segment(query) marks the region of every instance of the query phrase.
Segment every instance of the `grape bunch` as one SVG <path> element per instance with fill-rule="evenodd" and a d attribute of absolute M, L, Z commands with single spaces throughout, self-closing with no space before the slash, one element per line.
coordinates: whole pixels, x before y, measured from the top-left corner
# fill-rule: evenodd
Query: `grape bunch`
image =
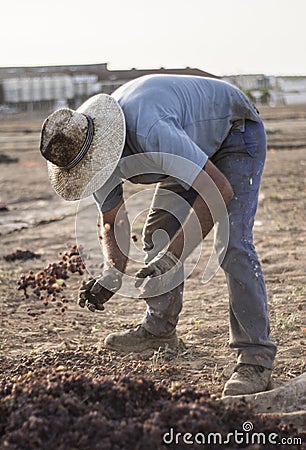
<path fill-rule="evenodd" d="M 47 306 L 49 301 L 61 303 L 68 303 L 63 294 L 69 274 L 78 274 L 82 276 L 84 273 L 85 267 L 76 244 L 72 248 L 63 253 L 59 252 L 60 261 L 51 263 L 42 270 L 36 273 L 32 270 L 27 274 L 21 274 L 18 284 L 19 285 L 18 290 L 23 291 L 24 296 L 27 300 L 32 292 L 35 296 L 39 299 Z M 62 311 L 63 313 L 67 306 L 63 306 Z"/>

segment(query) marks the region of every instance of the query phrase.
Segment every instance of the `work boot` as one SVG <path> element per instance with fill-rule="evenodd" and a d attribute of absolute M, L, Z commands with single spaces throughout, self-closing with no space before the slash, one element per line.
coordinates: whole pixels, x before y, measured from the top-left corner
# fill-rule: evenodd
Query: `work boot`
<path fill-rule="evenodd" d="M 134 329 L 129 330 L 121 332 L 113 333 L 107 336 L 105 340 L 105 346 L 111 349 L 127 353 L 132 352 L 141 352 L 147 350 L 156 350 L 160 348 L 164 348 L 168 346 L 170 348 L 174 348 L 178 347 L 178 338 L 176 332 L 172 334 L 165 337 L 157 337 L 146 331 L 144 327 L 140 324 Z"/>
<path fill-rule="evenodd" d="M 244 364 L 242 363 L 237 365 L 230 379 L 225 383 L 224 389 L 222 393 L 222 397 L 228 396 L 243 395 L 251 394 L 264 391 L 270 388 L 272 370 L 259 365 Z"/>

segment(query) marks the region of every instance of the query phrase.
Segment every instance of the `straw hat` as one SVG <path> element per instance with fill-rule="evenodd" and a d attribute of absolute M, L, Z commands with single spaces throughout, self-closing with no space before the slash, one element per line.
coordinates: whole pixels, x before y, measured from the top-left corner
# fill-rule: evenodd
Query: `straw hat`
<path fill-rule="evenodd" d="M 43 125 L 41 135 L 40 151 L 47 160 L 48 173 L 52 186 L 58 195 L 67 200 L 77 200 L 90 195 L 100 188 L 107 180 L 115 169 L 121 156 L 125 141 L 125 123 L 123 111 L 115 99 L 107 94 L 99 94 L 90 98 L 75 111 L 68 108 L 59 109 L 48 116 Z"/>

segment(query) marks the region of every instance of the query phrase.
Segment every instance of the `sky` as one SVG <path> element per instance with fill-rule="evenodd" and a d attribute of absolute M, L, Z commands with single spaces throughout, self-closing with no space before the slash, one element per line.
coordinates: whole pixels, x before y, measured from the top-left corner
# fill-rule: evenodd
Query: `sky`
<path fill-rule="evenodd" d="M 220 76 L 247 73 L 262 73 L 268 75 L 306 75 L 306 0 L 108 0 L 4 0 L 1 9 L 0 39 L 1 43 L 0 67 L 107 63 L 110 70 L 151 68 L 149 69 L 194 67 Z"/>

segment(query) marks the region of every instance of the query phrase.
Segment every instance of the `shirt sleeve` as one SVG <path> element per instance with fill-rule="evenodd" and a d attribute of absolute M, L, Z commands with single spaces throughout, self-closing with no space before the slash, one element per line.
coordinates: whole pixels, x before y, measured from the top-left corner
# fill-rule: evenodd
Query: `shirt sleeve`
<path fill-rule="evenodd" d="M 109 211 L 116 207 L 119 203 L 123 197 L 123 181 L 119 177 L 111 176 L 109 180 L 97 191 L 93 195 L 94 198 L 100 211 L 105 212 Z"/>
<path fill-rule="evenodd" d="M 187 134 L 174 117 L 168 116 L 161 119 L 152 126 L 145 142 L 145 147 L 144 151 L 148 153 L 154 160 L 161 171 L 166 175 L 174 177 L 187 189 L 191 186 L 206 163 L 208 159 L 207 155 Z"/>

